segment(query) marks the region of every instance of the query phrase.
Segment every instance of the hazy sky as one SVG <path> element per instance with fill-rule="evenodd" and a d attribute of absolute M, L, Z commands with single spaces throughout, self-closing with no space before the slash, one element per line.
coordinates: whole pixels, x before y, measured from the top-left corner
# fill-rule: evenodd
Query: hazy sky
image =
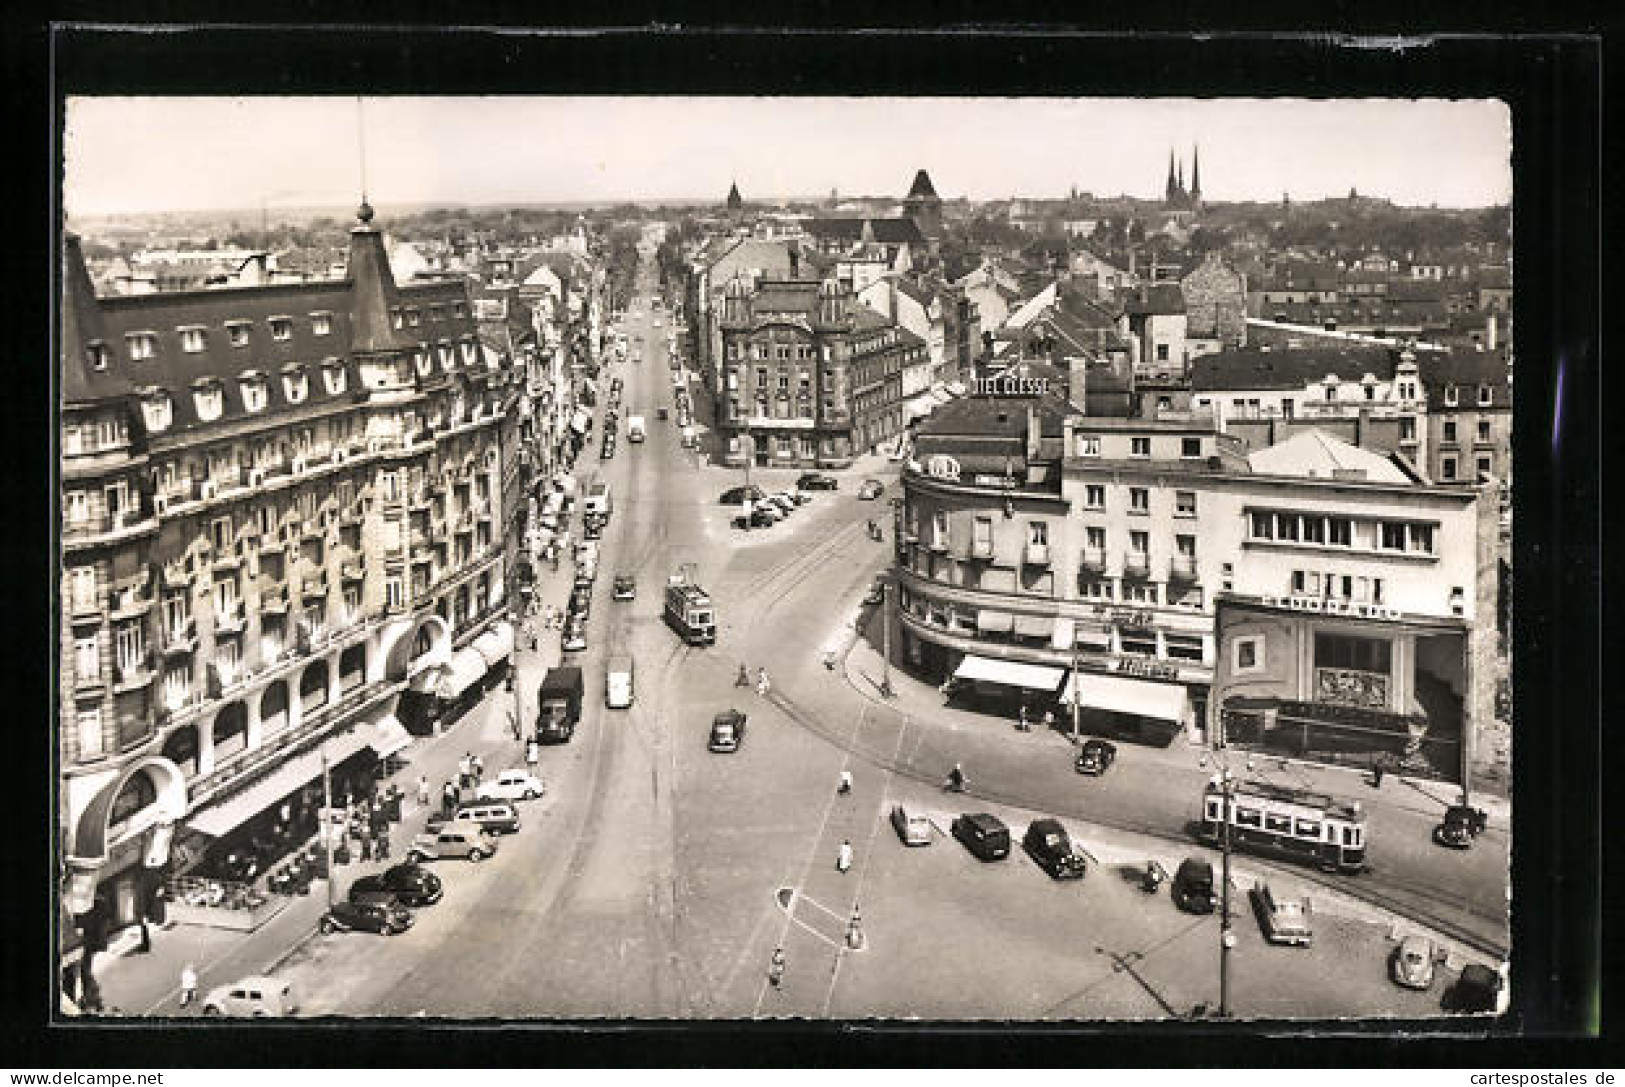
<path fill-rule="evenodd" d="M 67 103 L 64 200 L 69 216 L 123 212 L 350 204 L 360 187 L 358 136 L 364 126 L 367 188 L 373 202 L 522 202 L 721 198 L 735 179 L 747 200 L 829 193 L 903 196 L 917 168 L 924 167 L 944 198 L 1056 197 L 1075 186 L 1099 195 L 1161 196 L 1171 145 L 1188 161 L 1192 143 L 1200 143 L 1203 195 L 1210 200 L 1308 198 L 1358 191 L 1409 205 L 1480 206 L 1510 200 L 1510 113 L 1494 101 L 1093 99 L 633 98 L 469 98 L 367 98 L 360 116 L 354 98 L 74 98 Z"/>

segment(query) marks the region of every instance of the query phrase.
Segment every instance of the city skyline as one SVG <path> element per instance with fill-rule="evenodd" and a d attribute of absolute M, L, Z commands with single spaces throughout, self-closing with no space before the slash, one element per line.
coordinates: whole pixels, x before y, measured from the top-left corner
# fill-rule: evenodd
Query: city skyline
<path fill-rule="evenodd" d="M 377 205 L 720 201 L 734 182 L 747 200 L 769 201 L 839 194 L 902 196 L 916 169 L 926 169 L 945 199 L 1057 198 L 1074 188 L 1101 196 L 1161 197 L 1171 151 L 1188 171 L 1199 147 L 1203 194 L 1210 202 L 1312 200 L 1358 192 L 1408 206 L 1479 207 L 1511 202 L 1510 111 L 1498 101 L 1356 100 L 693 98 L 367 98 L 359 112 L 354 98 L 71 98 L 66 105 L 62 196 L 68 217 L 349 204 L 363 188 L 360 150 L 364 143 L 367 196 Z M 898 131 L 929 134 L 904 146 L 894 139 Z M 538 133 L 534 142 L 513 138 L 528 128 Z"/>

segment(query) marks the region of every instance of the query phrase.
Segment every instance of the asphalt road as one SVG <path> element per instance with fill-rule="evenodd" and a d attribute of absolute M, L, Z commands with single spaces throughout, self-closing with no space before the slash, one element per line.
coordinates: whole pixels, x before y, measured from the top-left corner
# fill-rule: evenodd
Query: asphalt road
<path fill-rule="evenodd" d="M 616 509 L 606 533 L 582 666 L 587 679 L 584 719 L 572 743 L 542 751 L 547 796 L 523 806 L 524 827 L 483 864 L 439 860 L 447 895 L 398 937 L 345 934 L 313 937 L 278 969 L 297 983 L 306 1014 L 531 1018 L 917 1017 L 1006 1019 L 1168 1017 L 1217 1000 L 1217 921 L 1178 914 L 1164 894 L 1152 899 L 1102 864 L 1081 883 L 1055 884 L 1018 851 L 997 864 L 979 864 L 944 834 L 953 813 L 933 783 L 969 742 L 963 733 L 867 700 L 819 662 L 823 647 L 852 640 L 858 598 L 890 553 L 862 531 L 886 506 L 854 500 L 857 472 L 774 528 L 747 533 L 732 527 L 715 495 L 741 475 L 702 465 L 678 446 L 676 420 L 658 421 L 656 408 L 672 404 L 665 315 L 651 312 L 644 294 L 629 332 L 643 334 L 643 360 L 617 369 L 627 384 L 620 415 L 646 415 L 650 438 L 600 462 L 596 440 L 583 451 L 577 477 L 610 481 Z M 1409 994 L 1385 980 L 1386 928 L 1336 917 L 1317 917 L 1317 946 L 1309 951 L 1265 946 L 1241 904 L 1234 995 L 1237 1011 L 1253 1015 L 1434 1015 L 1440 993 Z M 660 620 L 664 577 L 685 562 L 718 602 L 719 640 L 713 648 L 683 647 Z M 1158 820 L 1189 807 L 1126 757 L 1093 796 Z M 1007 751 L 1011 790 L 1078 796 L 1077 780 L 1035 760 L 990 720 L 983 740 Z M 493 769 L 518 756 L 506 731 L 506 695 L 498 692 L 457 728 Z M 603 662 L 610 649 L 632 652 L 638 699 L 629 711 L 603 707 Z M 898 800 L 930 813 L 939 830 L 929 848 L 904 848 L 884 816 Z M 705 749 L 711 715 L 732 705 L 750 714 L 747 739 L 735 755 Z M 775 683 L 768 699 L 733 685 L 738 665 L 766 666 Z M 532 692 L 557 649 L 519 656 L 522 690 Z M 638 575 L 637 600 L 612 603 L 607 584 L 620 571 Z M 787 968 L 778 987 L 767 978 L 773 948 L 784 948 Z M 753 472 L 772 487 L 790 485 L 793 471 Z M 851 796 L 833 790 L 843 767 L 857 779 Z M 854 848 L 849 872 L 834 863 L 843 840 Z M 860 914 L 861 949 L 847 944 L 854 910 Z M 461 737 L 436 757 L 449 764 L 460 753 Z"/>

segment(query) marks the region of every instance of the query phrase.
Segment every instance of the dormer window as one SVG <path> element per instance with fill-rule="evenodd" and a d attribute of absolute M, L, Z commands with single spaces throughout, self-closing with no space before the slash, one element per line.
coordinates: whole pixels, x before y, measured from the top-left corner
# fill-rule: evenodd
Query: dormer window
<path fill-rule="evenodd" d="M 252 324 L 246 321 L 230 321 L 225 325 L 228 336 L 228 340 L 232 347 L 239 348 L 249 346 Z"/>
<path fill-rule="evenodd" d="M 294 366 L 284 369 L 282 375 L 285 398 L 291 403 L 301 403 L 307 398 L 309 390 L 308 376 L 303 366 Z"/>
<path fill-rule="evenodd" d="M 186 353 L 200 353 L 206 349 L 206 339 L 205 330 L 200 326 L 190 326 L 178 329 L 182 348 Z"/>
<path fill-rule="evenodd" d="M 341 359 L 331 358 L 324 361 L 322 368 L 324 385 L 329 395 L 339 395 L 345 390 L 347 379 L 347 372 Z"/>
<path fill-rule="evenodd" d="M 436 304 L 428 307 L 428 316 L 431 321 L 437 322 L 443 319 L 444 313 L 442 306 Z"/>
<path fill-rule="evenodd" d="M 326 311 L 311 313 L 312 334 L 316 336 L 326 336 L 330 334 L 332 329 L 332 315 Z"/>
<path fill-rule="evenodd" d="M 1490 406 L 1493 401 L 1493 392 L 1491 386 L 1487 385 L 1480 385 L 1478 392 L 1478 406 Z"/>
<path fill-rule="evenodd" d="M 242 397 L 245 409 L 252 414 L 265 410 L 268 402 L 267 388 L 264 375 L 256 371 L 251 371 L 242 375 L 240 379 Z"/>
<path fill-rule="evenodd" d="M 396 329 L 402 329 L 404 326 L 404 319 L 403 314 L 400 308 L 396 307 L 391 309 L 392 326 Z"/>
<path fill-rule="evenodd" d="M 414 360 L 416 369 L 419 375 L 425 377 L 429 376 L 432 371 L 432 359 L 426 350 L 420 350 L 414 353 Z"/>
<path fill-rule="evenodd" d="M 142 401 L 142 407 L 145 426 L 149 432 L 158 433 L 167 429 L 173 422 L 173 408 L 171 399 L 166 391 L 154 390 L 145 395 Z"/>
<path fill-rule="evenodd" d="M 1447 384 L 1444 390 L 1444 403 L 1448 406 L 1456 406 L 1459 402 L 1459 389 L 1453 384 Z"/>
<path fill-rule="evenodd" d="M 415 307 L 408 307 L 406 311 L 407 324 L 411 327 L 419 327 L 421 318 L 420 311 Z"/>
<path fill-rule="evenodd" d="M 86 345 L 86 353 L 87 363 L 93 371 L 105 371 L 110 361 L 111 353 L 106 344 L 101 341 L 92 341 Z"/>
<path fill-rule="evenodd" d="M 210 422 L 219 418 L 223 410 L 223 387 L 216 379 L 206 379 L 193 385 L 194 405 L 197 416 L 202 422 Z"/>
<path fill-rule="evenodd" d="M 291 339 L 293 323 L 290 317 L 272 317 L 269 322 L 272 339 L 276 341 L 287 341 Z"/>
<path fill-rule="evenodd" d="M 130 357 L 134 360 L 143 360 L 150 359 L 155 355 L 156 347 L 156 334 L 149 332 L 127 333 L 126 339 Z"/>

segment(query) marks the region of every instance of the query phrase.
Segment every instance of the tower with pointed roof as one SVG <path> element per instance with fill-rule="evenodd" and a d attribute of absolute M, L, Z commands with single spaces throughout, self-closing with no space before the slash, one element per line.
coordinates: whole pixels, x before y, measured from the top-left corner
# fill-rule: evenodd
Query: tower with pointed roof
<path fill-rule="evenodd" d="M 1199 166 L 1199 145 L 1193 145 L 1193 161 L 1189 199 L 1190 206 L 1194 209 L 1201 209 L 1202 199 Z"/>
<path fill-rule="evenodd" d="M 904 216 L 913 219 L 921 234 L 930 239 L 940 236 L 942 223 L 942 202 L 933 185 L 926 170 L 919 169 L 904 200 Z"/>
<path fill-rule="evenodd" d="M 726 209 L 732 215 L 739 215 L 743 209 L 743 201 L 736 182 L 731 184 L 726 199 Z"/>

